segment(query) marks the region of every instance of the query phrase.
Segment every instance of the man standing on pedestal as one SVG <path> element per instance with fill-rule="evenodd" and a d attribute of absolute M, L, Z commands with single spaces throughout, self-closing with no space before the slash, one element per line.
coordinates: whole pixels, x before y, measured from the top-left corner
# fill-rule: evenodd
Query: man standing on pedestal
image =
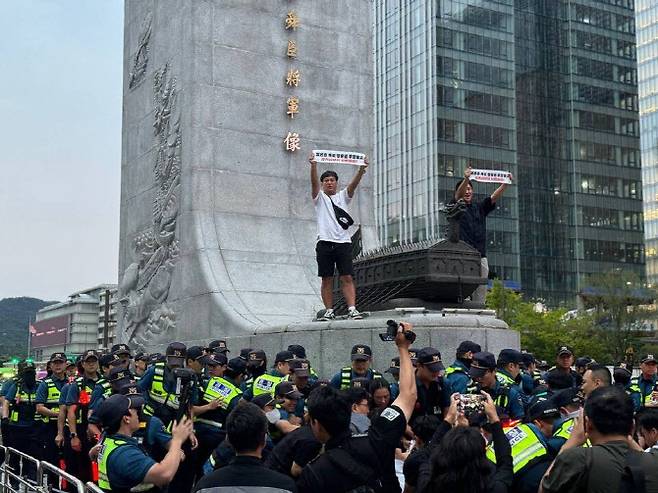
<path fill-rule="evenodd" d="M 457 183 L 454 196 L 455 201 L 463 199 L 467 206 L 465 213 L 460 217 L 460 239 L 479 251 L 481 255 L 481 277 L 488 278 L 489 268 L 486 253 L 486 219 L 489 213 L 496 209 L 495 204 L 505 191 L 507 184 L 500 185 L 491 195 L 480 202 L 473 203 L 473 188 L 470 180 L 471 170 L 470 166 L 465 170 L 464 178 Z M 487 290 L 487 284 L 478 287 L 471 296 L 471 301 L 484 304 Z"/>
<path fill-rule="evenodd" d="M 312 198 L 315 206 L 317 225 L 317 233 L 316 256 L 318 264 L 318 276 L 322 278 L 321 295 L 325 310 L 319 320 L 327 321 L 335 318 L 333 307 L 333 281 L 335 269 L 338 270 L 342 290 L 348 309 L 348 315 L 350 319 L 362 319 L 361 315 L 356 308 L 356 292 L 352 277 L 353 271 L 351 238 L 347 228 L 354 222 L 349 215 L 348 208 L 357 187 L 366 171 L 368 164 L 367 156 L 347 187 L 338 191 L 338 174 L 332 170 L 325 171 L 318 179 L 317 163 L 313 154 L 309 158 L 311 169 Z"/>

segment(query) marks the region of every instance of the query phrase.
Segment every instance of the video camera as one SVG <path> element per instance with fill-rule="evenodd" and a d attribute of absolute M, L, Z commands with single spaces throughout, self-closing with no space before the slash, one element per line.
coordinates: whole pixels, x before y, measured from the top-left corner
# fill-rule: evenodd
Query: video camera
<path fill-rule="evenodd" d="M 175 368 L 173 371 L 173 375 L 176 381 L 176 388 L 175 392 L 179 397 L 179 407 L 176 419 L 179 423 L 184 415 L 188 415 L 190 418 L 190 400 L 191 402 L 193 384 L 196 380 L 196 375 L 193 370 L 186 368 Z"/>
<path fill-rule="evenodd" d="M 386 323 L 387 323 L 387 332 L 379 334 L 380 339 L 385 342 L 390 342 L 394 341 L 397 335 L 398 329 L 400 325 L 398 322 L 389 319 Z M 411 331 L 405 331 L 404 334 L 406 339 L 412 343 L 416 340 L 416 334 Z"/>

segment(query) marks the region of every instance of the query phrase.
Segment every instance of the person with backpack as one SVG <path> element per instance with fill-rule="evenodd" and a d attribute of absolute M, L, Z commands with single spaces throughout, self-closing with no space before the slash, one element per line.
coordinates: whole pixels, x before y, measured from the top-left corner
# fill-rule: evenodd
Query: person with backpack
<path fill-rule="evenodd" d="M 540 493 L 620 493 L 624 492 L 643 493 L 658 493 L 658 458 L 651 454 L 644 453 L 630 437 L 633 429 L 633 401 L 623 390 L 613 385 L 594 389 L 586 401 L 583 416 L 577 419 L 570 436 L 544 477 L 539 490 Z M 591 441 L 592 447 L 582 447 L 587 438 Z"/>

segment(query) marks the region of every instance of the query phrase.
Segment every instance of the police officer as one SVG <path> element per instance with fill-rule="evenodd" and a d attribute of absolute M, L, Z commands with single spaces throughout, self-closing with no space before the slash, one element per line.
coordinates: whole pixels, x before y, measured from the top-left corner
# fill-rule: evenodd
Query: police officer
<path fill-rule="evenodd" d="M 60 352 L 52 353 L 49 361 L 52 372 L 52 374 L 41 381 L 37 389 L 35 400 L 37 413 L 36 420 L 40 423 L 39 436 L 43 452 L 41 458 L 49 463 L 57 465 L 59 464 L 58 458 L 59 454 L 55 440 L 58 433 L 57 424 L 57 419 L 59 415 L 59 410 L 61 390 L 67 382 L 66 374 L 65 372 L 67 361 L 65 354 Z"/>
<path fill-rule="evenodd" d="M 516 385 L 503 385 L 497 377 L 496 362 L 494 355 L 488 352 L 480 352 L 473 355 L 473 361 L 469 370 L 469 374 L 476 384 L 469 389 L 469 393 L 479 393 L 480 389 L 486 391 L 492 398 L 502 414 L 509 419 L 522 419 L 525 413 L 523 407 L 520 390 Z"/>
<path fill-rule="evenodd" d="M 567 345 L 560 345 L 557 350 L 556 365 L 549 369 L 545 378 L 547 379 L 550 374 L 556 373 L 562 375 L 567 375 L 571 377 L 573 387 L 579 388 L 582 383 L 582 377 L 579 373 L 572 369 L 572 365 L 574 364 L 574 356 L 572 348 Z"/>
<path fill-rule="evenodd" d="M 247 393 L 246 399 L 251 399 L 254 380 L 267 372 L 267 360 L 266 353 L 261 349 L 252 350 L 252 349 L 245 348 L 241 350 L 240 358 L 243 358 L 247 364 L 247 374 L 241 385 L 242 390 Z"/>
<path fill-rule="evenodd" d="M 196 455 L 196 473 L 198 478 L 203 475 L 203 466 L 212 452 L 224 439 L 226 434 L 225 427 L 226 417 L 239 401 L 242 393 L 236 379 L 225 375 L 230 366 L 232 371 L 236 371 L 236 363 L 241 370 L 245 366 L 244 361 L 239 358 L 231 359 L 232 365 L 228 364 L 226 357 L 223 353 L 211 353 L 204 356 L 201 362 L 207 366 L 210 377 L 202 385 L 193 409 L 195 432 L 198 438 L 199 446 Z"/>
<path fill-rule="evenodd" d="M 460 343 L 456 351 L 456 360 L 446 369 L 444 379 L 446 390 L 449 396 L 455 393 L 465 394 L 468 387 L 472 382 L 468 374 L 472 360 L 474 354 L 481 351 L 481 346 L 473 341 L 467 340 Z"/>
<path fill-rule="evenodd" d="M 130 369 L 132 359 L 132 355 L 129 346 L 126 344 L 116 344 L 112 346 L 110 354 L 117 356 L 121 361 L 125 368 L 126 369 Z"/>
<path fill-rule="evenodd" d="M 300 359 L 309 361 L 309 376 L 311 384 L 318 380 L 319 378 L 318 374 L 317 374 L 309 360 L 308 360 L 306 351 L 304 346 L 296 344 L 292 344 L 287 347 L 287 350 L 293 353 L 295 359 Z"/>
<path fill-rule="evenodd" d="M 560 410 L 561 416 L 554 424 L 554 429 L 552 437 L 548 441 L 549 448 L 551 449 L 552 453 L 557 454 L 561 448 L 571 435 L 575 422 L 576 417 L 578 416 L 583 404 L 582 396 L 576 388 L 570 388 L 555 393 L 551 399 L 555 406 Z"/>
<path fill-rule="evenodd" d="M 588 356 L 583 356 L 576 359 L 574 364 L 576 372 L 582 376 L 583 376 L 589 365 L 596 364 L 596 361 L 592 358 Z"/>
<path fill-rule="evenodd" d="M 149 354 L 140 352 L 135 355 L 134 362 L 134 369 L 133 373 L 136 381 L 138 382 L 140 378 L 144 375 L 148 366 Z"/>
<path fill-rule="evenodd" d="M 187 348 L 183 343 L 173 342 L 167 347 L 165 355 L 167 362 L 157 362 L 154 366 L 149 368 L 140 380 L 138 386 L 142 392 L 146 394 L 146 402 L 144 410 L 146 414 L 158 416 L 167 426 L 174 420 L 179 410 L 179 395 L 176 391 L 177 381 L 174 375 L 174 369 L 184 367 Z"/>
<path fill-rule="evenodd" d="M 158 463 L 148 456 L 145 450 L 140 447 L 133 435 L 140 427 L 139 412 L 145 402 L 141 396 L 116 394 L 105 400 L 97 411 L 105 432 L 98 455 L 99 480 L 98 485 L 102 490 L 115 493 L 126 493 L 137 487 L 139 492 L 157 491 L 155 487 L 163 487 L 170 483 L 181 464 L 183 443 L 188 440 L 192 432 L 192 422 L 184 417 L 180 424 L 175 424 L 172 429 L 172 436 L 167 454 L 163 460 Z"/>
<path fill-rule="evenodd" d="M 389 387 L 391 394 L 391 399 L 395 401 L 395 399 L 399 393 L 399 384 L 400 362 L 399 357 L 396 356 L 392 359 L 388 369 L 384 372 L 391 374 L 393 381 L 388 383 L 390 383 Z"/>
<path fill-rule="evenodd" d="M 445 368 L 442 362 L 440 353 L 437 349 L 430 347 L 424 347 L 417 352 L 416 376 L 417 400 L 411 420 L 412 422 L 416 417 L 430 415 L 441 416 L 443 409 L 449 407 L 450 403 L 450 394 L 444 391 L 441 384 L 442 383 L 441 374 Z"/>
<path fill-rule="evenodd" d="M 497 361 L 496 377 L 503 386 L 516 386 L 520 391 L 521 373 L 521 364 L 523 356 L 521 352 L 513 349 L 504 349 L 500 351 Z"/>
<path fill-rule="evenodd" d="M 249 401 L 254 397 L 266 393 L 273 395 L 276 385 L 289 375 L 290 371 L 289 361 L 294 360 L 294 354 L 289 351 L 281 351 L 276 354 L 273 368 L 269 371 L 255 378 L 252 386 L 244 391 L 244 398 Z M 251 359 L 253 352 L 249 356 Z"/>
<path fill-rule="evenodd" d="M 225 340 L 214 340 L 209 343 L 208 348 L 211 352 L 222 354 L 228 359 L 228 354 L 230 351 Z"/>
<path fill-rule="evenodd" d="M 520 493 L 536 493 L 542 478 L 554 458 L 547 443 L 547 438 L 551 436 L 555 420 L 559 418 L 560 413 L 554 403 L 548 399 L 535 404 L 530 408 L 529 413 L 530 422 L 518 425 L 506 431 L 505 435 L 510 443 L 512 451 L 514 482 L 511 490 Z M 493 447 L 488 446 L 486 456 L 495 463 L 495 453 Z"/>
<path fill-rule="evenodd" d="M 290 374 L 287 380 L 294 384 L 303 397 L 298 400 L 296 409 L 294 414 L 302 419 L 305 412 L 305 401 L 309 396 L 313 386 L 310 382 L 312 369 L 309 361 L 305 359 L 301 359 L 295 358 L 289 362 L 290 370 Z"/>
<path fill-rule="evenodd" d="M 6 446 L 14 448 L 30 456 L 38 458 L 41 453 L 40 448 L 39 431 L 36 426 L 35 420 L 36 408 L 36 398 L 38 383 L 36 379 L 36 368 L 34 363 L 22 361 L 18 365 L 18 373 L 16 379 L 12 379 L 5 395 L 5 404 L 2 408 L 2 420 L 7 428 L 7 441 L 2 443 Z M 31 479 L 36 480 L 36 470 L 31 462 L 25 460 L 23 474 Z M 9 464 L 16 468 L 17 464 Z"/>
<path fill-rule="evenodd" d="M 351 354 L 351 366 L 345 367 L 335 374 L 331 380 L 330 385 L 335 388 L 345 390 L 350 388 L 352 379 L 360 377 L 369 379 L 384 378 L 379 372 L 370 368 L 372 356 L 372 352 L 370 347 L 364 344 L 357 344 L 352 347 Z"/>
<path fill-rule="evenodd" d="M 641 375 L 631 378 L 630 384 L 628 389 L 632 398 L 636 412 L 648 405 L 653 408 L 654 404 L 652 394 L 656 386 L 657 376 L 657 361 L 653 354 L 647 354 L 642 356 L 640 365 Z"/>
<path fill-rule="evenodd" d="M 91 480 L 91 465 L 88 454 L 92 444 L 87 435 L 89 407 L 92 393 L 100 377 L 98 370 L 98 353 L 93 350 L 88 350 L 81 356 L 82 374 L 69 386 L 66 399 L 67 414 L 70 437 L 70 446 L 73 453 L 71 457 L 76 464 L 71 464 L 72 468 L 67 471 L 76 471 L 76 476 L 85 482 Z"/>

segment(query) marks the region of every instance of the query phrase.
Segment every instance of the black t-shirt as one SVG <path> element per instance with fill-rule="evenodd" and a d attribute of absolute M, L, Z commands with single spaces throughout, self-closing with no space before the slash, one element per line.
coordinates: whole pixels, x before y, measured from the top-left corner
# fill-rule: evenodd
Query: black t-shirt
<path fill-rule="evenodd" d="M 410 422 L 419 416 L 432 415 L 441 416 L 443 407 L 449 407 L 450 403 L 448 393 L 442 388 L 441 383 L 434 381 L 427 387 L 417 379 L 416 382 L 418 396 Z"/>
<path fill-rule="evenodd" d="M 376 491 L 396 493 L 400 492 L 400 487 L 396 476 L 394 463 L 395 451 L 406 428 L 407 422 L 403 412 L 396 406 L 387 407 L 373 422 L 366 437 L 349 437 L 349 430 L 341 437 L 326 443 L 325 452 L 305 467 L 297 484 L 300 493 L 331 493 L 350 490 L 366 484 L 368 473 L 374 472 L 380 483 Z M 337 464 L 341 457 L 345 457 L 345 453 L 349 454 L 347 464 L 342 460 Z"/>
<path fill-rule="evenodd" d="M 216 488 L 222 488 L 222 491 L 233 491 L 228 488 L 247 487 L 259 487 L 266 488 L 273 493 L 296 493 L 297 489 L 293 480 L 289 477 L 275 471 L 267 469 L 260 460 L 254 457 L 237 456 L 227 465 L 205 476 L 195 485 L 194 493 L 220 491 Z"/>
<path fill-rule="evenodd" d="M 293 462 L 302 467 L 304 467 L 317 456 L 322 447 L 321 443 L 316 439 L 309 425 L 306 425 L 288 434 L 276 445 L 271 453 L 265 461 L 266 467 L 284 474 L 290 475 L 290 473 Z"/>
<path fill-rule="evenodd" d="M 404 462 L 403 467 L 403 472 L 405 480 L 405 484 L 415 488 L 417 486 L 420 466 L 428 461 L 430 457 L 430 451 L 427 447 L 420 449 L 414 449 Z"/>
<path fill-rule="evenodd" d="M 486 257 L 486 216 L 496 208 L 490 197 L 486 197 L 483 201 L 467 205 L 466 210 L 460 219 L 460 239 L 473 247 L 479 251 L 482 257 Z"/>

